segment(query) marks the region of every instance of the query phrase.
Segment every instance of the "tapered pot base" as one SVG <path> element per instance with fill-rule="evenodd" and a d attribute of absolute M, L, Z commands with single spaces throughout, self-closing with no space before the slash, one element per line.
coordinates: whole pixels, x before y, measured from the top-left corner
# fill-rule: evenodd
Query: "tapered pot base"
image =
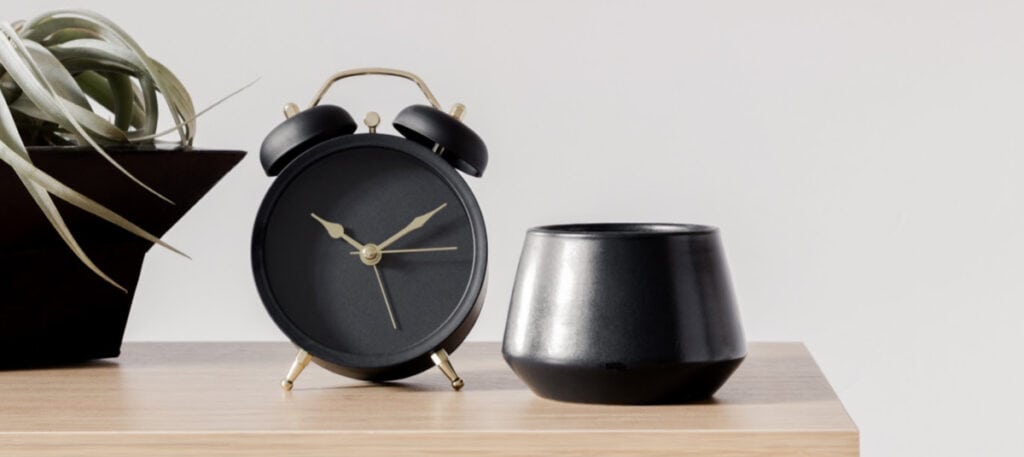
<path fill-rule="evenodd" d="M 722 361 L 630 366 L 619 363 L 609 363 L 601 365 L 576 366 L 522 359 L 505 358 L 513 370 L 528 386 L 533 392 L 542 397 L 566 402 L 612 404 L 656 404 L 697 402 L 710 399 L 742 362 L 743 358 Z"/>

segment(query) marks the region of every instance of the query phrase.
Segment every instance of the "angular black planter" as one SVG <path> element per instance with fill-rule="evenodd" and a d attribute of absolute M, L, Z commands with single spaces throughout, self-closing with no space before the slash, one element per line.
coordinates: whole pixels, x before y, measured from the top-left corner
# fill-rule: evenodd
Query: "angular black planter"
<path fill-rule="evenodd" d="M 82 264 L 59 237 L 33 201 L 12 169 L 0 163 L 0 300 L 0 368 L 50 365 L 117 356 L 145 254 L 153 244 L 54 197 L 56 204 L 78 242 L 99 268 L 127 289 L 126 293 L 105 282 Z M 109 149 L 111 156 L 142 181 L 175 202 L 174 206 L 164 202 L 132 182 L 92 149 L 76 147 L 30 148 L 30 155 L 37 166 L 74 189 L 113 210 L 156 236 L 162 236 L 221 178 L 243 158 L 245 152 L 155 148 L 137 149 Z"/>

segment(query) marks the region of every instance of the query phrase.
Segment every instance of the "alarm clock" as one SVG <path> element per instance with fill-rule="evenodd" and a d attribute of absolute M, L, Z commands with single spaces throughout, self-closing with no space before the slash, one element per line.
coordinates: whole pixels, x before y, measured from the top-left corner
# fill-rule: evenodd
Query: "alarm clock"
<path fill-rule="evenodd" d="M 409 377 L 437 365 L 456 391 L 465 384 L 454 369 L 448 356 L 460 345 L 477 319 L 486 290 L 487 242 L 483 216 L 475 198 L 460 173 L 479 178 L 487 167 L 488 153 L 483 140 L 460 120 L 466 109 L 459 103 L 446 113 L 421 78 L 409 72 L 384 68 L 364 68 L 340 72 L 329 78 L 305 111 L 290 103 L 285 106 L 285 121 L 269 133 L 261 145 L 260 158 L 267 175 L 275 178 L 259 208 L 252 239 L 252 266 L 260 297 L 273 321 L 300 349 L 281 386 L 288 391 L 310 361 L 340 375 L 377 382 Z M 392 123 L 401 136 L 377 133 L 380 116 L 372 111 L 365 116 L 366 133 L 356 133 L 358 125 L 344 108 L 319 102 L 335 82 L 358 75 L 381 75 L 399 77 L 415 82 L 430 105 L 413 105 L 401 110 Z"/>

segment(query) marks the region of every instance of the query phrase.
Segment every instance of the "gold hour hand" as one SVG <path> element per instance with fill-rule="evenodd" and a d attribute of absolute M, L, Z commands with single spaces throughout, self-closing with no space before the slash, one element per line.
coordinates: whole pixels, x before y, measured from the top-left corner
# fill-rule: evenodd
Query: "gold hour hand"
<path fill-rule="evenodd" d="M 379 251 L 379 254 L 388 254 L 411 253 L 437 252 L 444 251 L 453 251 L 458 249 L 457 247 L 452 246 L 448 247 L 439 247 L 421 248 L 399 249 L 385 250 Z M 360 255 L 361 251 L 351 251 L 350 255 Z"/>
<path fill-rule="evenodd" d="M 448 203 L 444 203 L 435 209 L 427 213 L 414 218 L 407 226 L 383 242 L 379 244 L 379 248 L 383 250 L 409 233 L 424 226 L 435 214 L 446 207 Z"/>
<path fill-rule="evenodd" d="M 363 250 L 363 245 L 346 234 L 343 226 L 337 223 L 328 221 L 320 217 L 314 213 L 310 213 L 311 217 L 320 223 L 325 228 L 332 239 L 342 239 L 358 250 Z"/>

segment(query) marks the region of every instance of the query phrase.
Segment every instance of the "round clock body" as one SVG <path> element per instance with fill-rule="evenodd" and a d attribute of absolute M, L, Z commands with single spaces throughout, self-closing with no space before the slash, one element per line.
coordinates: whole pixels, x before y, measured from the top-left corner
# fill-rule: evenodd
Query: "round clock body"
<path fill-rule="evenodd" d="M 487 243 L 482 213 L 467 184 L 447 162 L 423 146 L 403 138 L 380 134 L 352 134 L 325 141 L 295 158 L 273 183 L 259 209 L 252 241 L 252 263 L 260 296 L 273 320 L 292 341 L 312 355 L 315 362 L 332 371 L 357 379 L 384 381 L 410 376 L 433 366 L 430 355 L 441 348 L 451 353 L 463 341 L 478 316 L 485 290 Z M 368 265 L 351 244 L 330 235 L 325 223 L 341 224 L 346 235 L 361 244 L 380 244 L 408 226 L 413 219 L 438 208 L 421 227 L 407 233 L 381 251 L 379 263 Z"/>

